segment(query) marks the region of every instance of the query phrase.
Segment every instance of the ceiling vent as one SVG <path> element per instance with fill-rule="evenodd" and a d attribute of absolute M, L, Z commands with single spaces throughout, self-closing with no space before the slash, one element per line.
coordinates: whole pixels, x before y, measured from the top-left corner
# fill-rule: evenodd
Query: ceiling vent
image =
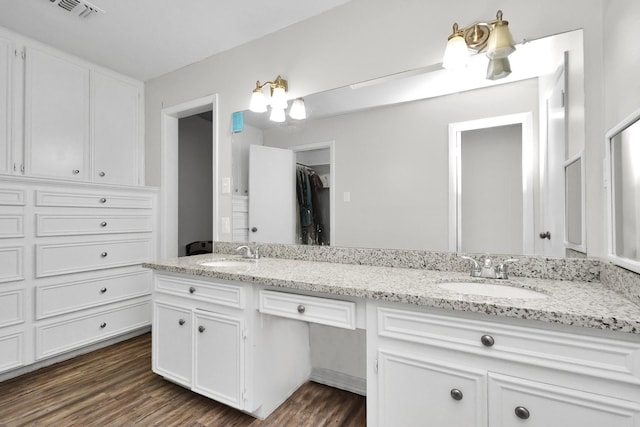
<path fill-rule="evenodd" d="M 48 0 L 52 3 L 55 4 L 66 11 L 71 13 L 81 18 L 87 18 L 94 14 L 100 13 L 104 13 L 104 11 L 96 6 L 86 1 L 82 0 Z"/>

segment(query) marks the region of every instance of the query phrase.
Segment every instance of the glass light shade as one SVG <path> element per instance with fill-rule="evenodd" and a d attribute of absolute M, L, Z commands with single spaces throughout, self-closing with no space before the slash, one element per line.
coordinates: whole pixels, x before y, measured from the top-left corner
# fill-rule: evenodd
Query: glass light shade
<path fill-rule="evenodd" d="M 448 69 L 458 69 L 463 68 L 468 64 L 470 56 L 468 49 L 463 37 L 460 35 L 456 35 L 451 37 L 448 41 L 445 52 L 442 67 Z"/>
<path fill-rule="evenodd" d="M 305 105 L 303 99 L 299 98 L 293 101 L 289 114 L 290 117 L 297 120 L 302 120 L 306 119 L 306 110 Z"/>
<path fill-rule="evenodd" d="M 284 88 L 280 86 L 277 86 L 273 88 L 271 100 L 271 106 L 274 108 L 283 109 L 287 109 L 287 104 L 286 93 Z"/>
<path fill-rule="evenodd" d="M 286 118 L 285 111 L 285 110 L 281 108 L 277 108 L 273 106 L 272 107 L 271 109 L 270 120 L 274 122 L 280 123 L 284 122 Z"/>
<path fill-rule="evenodd" d="M 250 102 L 250 106 L 249 109 L 254 112 L 258 113 L 267 112 L 267 107 L 266 100 L 264 94 L 259 90 L 255 90 L 252 94 Z"/>
<path fill-rule="evenodd" d="M 490 34 L 487 44 L 487 52 L 486 54 L 490 59 L 505 58 L 515 51 L 515 45 L 511 34 L 509 30 L 507 21 L 498 21 Z"/>
<path fill-rule="evenodd" d="M 486 78 L 490 80 L 496 80 L 504 78 L 508 76 L 511 72 L 510 62 L 508 58 L 506 57 L 502 58 L 490 59 L 487 70 L 487 74 Z"/>

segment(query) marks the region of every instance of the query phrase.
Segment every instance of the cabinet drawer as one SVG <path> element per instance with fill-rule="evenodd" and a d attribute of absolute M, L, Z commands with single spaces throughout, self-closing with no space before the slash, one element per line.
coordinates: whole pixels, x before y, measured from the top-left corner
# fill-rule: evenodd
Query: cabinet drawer
<path fill-rule="evenodd" d="M 638 382 L 640 378 L 640 343 L 624 341 L 571 333 L 459 318 L 428 313 L 424 313 L 380 307 L 377 311 L 377 332 L 379 336 L 413 342 L 435 345 L 446 348 L 518 362 L 582 373 L 599 377 L 616 378 L 622 381 Z"/>
<path fill-rule="evenodd" d="M 211 302 L 222 305 L 237 308 L 244 308 L 245 304 L 245 292 L 243 286 L 240 285 L 196 280 L 166 276 L 156 276 L 155 283 L 156 290 L 166 293 Z"/>
<path fill-rule="evenodd" d="M 87 235 L 92 234 L 127 233 L 138 232 L 152 232 L 152 217 L 148 215 L 67 215 L 37 214 L 37 236 Z M 0 216 L 0 228 L 2 218 Z"/>
<path fill-rule="evenodd" d="M 40 319 L 93 307 L 140 296 L 151 294 L 151 271 L 141 271 L 86 280 L 41 286 L 36 288 L 36 318 Z"/>
<path fill-rule="evenodd" d="M 153 207 L 153 201 L 151 196 L 140 195 L 136 196 L 128 196 L 111 193 L 107 193 L 101 194 L 97 192 L 88 193 L 72 192 L 57 192 L 36 190 L 36 206 L 84 207 L 130 208 L 133 209 L 149 209 Z"/>
<path fill-rule="evenodd" d="M 0 189 L 0 205 L 17 206 L 25 206 L 25 195 L 24 190 L 14 189 Z"/>
<path fill-rule="evenodd" d="M 150 240 L 141 239 L 139 240 L 107 241 L 71 244 L 52 244 L 36 246 L 36 277 L 42 277 L 101 269 L 122 266 L 139 264 L 151 258 L 152 251 Z"/>
<path fill-rule="evenodd" d="M 0 334 L 0 373 L 23 365 L 23 350 L 24 332 L 19 332 L 8 334 Z"/>
<path fill-rule="evenodd" d="M 268 314 L 273 315 L 326 325 L 349 329 L 356 329 L 355 303 L 351 302 L 318 297 L 281 292 L 262 290 L 259 296 L 259 311 L 264 314 Z"/>
<path fill-rule="evenodd" d="M 151 304 L 149 300 L 141 302 L 107 310 L 94 314 L 78 317 L 68 320 L 36 326 L 36 358 L 40 359 L 64 352 L 121 334 L 150 324 L 151 316 Z"/>
<path fill-rule="evenodd" d="M 0 292 L 0 327 L 7 326 L 24 322 L 24 290 L 20 289 Z"/>
<path fill-rule="evenodd" d="M 23 215 L 0 215 L 0 238 L 15 238 L 24 237 L 23 224 Z"/>
<path fill-rule="evenodd" d="M 23 280 L 23 247 L 0 247 L 0 282 L 5 282 Z"/>

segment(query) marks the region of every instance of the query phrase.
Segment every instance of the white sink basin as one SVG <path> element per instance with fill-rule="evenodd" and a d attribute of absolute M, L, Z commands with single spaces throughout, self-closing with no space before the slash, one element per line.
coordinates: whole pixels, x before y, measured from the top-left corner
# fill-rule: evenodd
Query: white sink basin
<path fill-rule="evenodd" d="M 449 282 L 437 284 L 439 288 L 446 290 L 464 294 L 485 296 L 501 298 L 538 299 L 547 298 L 546 294 L 533 290 L 509 285 L 505 285 L 471 282 Z"/>
<path fill-rule="evenodd" d="M 211 267 L 228 268 L 242 268 L 251 266 L 251 261 L 229 260 L 221 259 L 223 260 L 218 260 L 208 261 L 200 263 L 201 266 Z"/>

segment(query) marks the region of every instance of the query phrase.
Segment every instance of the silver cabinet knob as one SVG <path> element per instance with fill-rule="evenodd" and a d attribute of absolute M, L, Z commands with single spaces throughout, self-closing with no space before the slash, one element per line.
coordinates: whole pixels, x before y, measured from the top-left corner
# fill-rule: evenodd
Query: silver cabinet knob
<path fill-rule="evenodd" d="M 526 408 L 522 406 L 517 406 L 514 411 L 516 416 L 521 419 L 527 419 L 530 417 L 530 413 L 527 408 Z"/>
<path fill-rule="evenodd" d="M 105 198 L 100 198 L 99 201 L 101 203 L 106 203 L 107 199 Z"/>
<path fill-rule="evenodd" d="M 184 325 L 186 322 L 184 319 L 179 319 L 179 321 L 178 322 L 180 326 Z"/>
<path fill-rule="evenodd" d="M 104 287 L 100 289 L 100 293 L 104 294 L 105 293 L 107 292 L 107 288 L 105 287 Z"/>
<path fill-rule="evenodd" d="M 71 172 L 75 175 L 79 174 L 80 171 L 77 169 L 75 169 Z"/>
<path fill-rule="evenodd" d="M 195 287 L 190 287 L 189 289 L 189 293 L 191 294 L 195 293 L 196 290 Z"/>
<path fill-rule="evenodd" d="M 450 394 L 453 399 L 458 401 L 463 399 L 463 394 L 461 390 L 453 388 L 450 392 Z"/>
<path fill-rule="evenodd" d="M 494 345 L 495 343 L 495 341 L 493 337 L 489 335 L 484 335 L 481 337 L 481 341 L 484 346 L 490 347 Z"/>
<path fill-rule="evenodd" d="M 101 227 L 105 227 L 109 224 L 105 221 L 102 221 L 100 224 Z"/>
<path fill-rule="evenodd" d="M 102 257 L 104 258 L 108 256 L 108 253 L 106 252 L 102 252 L 101 254 L 101 258 Z"/>
<path fill-rule="evenodd" d="M 108 325 L 104 322 L 103 321 L 100 325 L 100 328 L 103 329 Z"/>
<path fill-rule="evenodd" d="M 256 232 L 258 231 L 257 227 L 252 227 L 251 230 L 251 232 Z"/>
<path fill-rule="evenodd" d="M 106 175 L 105 172 L 101 171 L 100 173 L 99 171 L 99 176 L 102 177 L 104 177 Z"/>
<path fill-rule="evenodd" d="M 551 233 L 548 231 L 544 231 L 546 232 L 541 232 L 539 235 L 540 239 L 546 239 L 551 240 Z"/>
<path fill-rule="evenodd" d="M 301 305 L 298 305 L 297 309 L 298 313 L 302 314 L 305 313 L 306 309 L 304 305 L 300 304 Z"/>
<path fill-rule="evenodd" d="M 198 329 L 199 332 L 202 333 L 204 332 L 206 328 L 203 326 L 199 326 Z"/>

